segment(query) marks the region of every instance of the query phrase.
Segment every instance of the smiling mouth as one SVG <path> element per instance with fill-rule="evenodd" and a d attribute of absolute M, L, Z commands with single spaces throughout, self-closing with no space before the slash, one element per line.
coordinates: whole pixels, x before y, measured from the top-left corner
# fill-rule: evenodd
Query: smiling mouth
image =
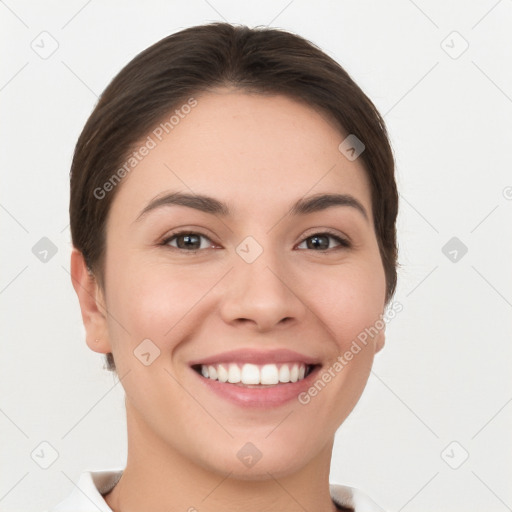
<path fill-rule="evenodd" d="M 321 365 L 306 364 L 302 362 L 291 362 L 289 363 L 271 363 L 260 365 L 249 363 L 242 364 L 238 363 L 230 363 L 210 364 L 206 365 L 200 364 L 192 365 L 192 369 L 194 370 L 205 379 L 214 380 L 224 383 L 247 387 L 265 387 L 293 383 L 303 380 Z"/>

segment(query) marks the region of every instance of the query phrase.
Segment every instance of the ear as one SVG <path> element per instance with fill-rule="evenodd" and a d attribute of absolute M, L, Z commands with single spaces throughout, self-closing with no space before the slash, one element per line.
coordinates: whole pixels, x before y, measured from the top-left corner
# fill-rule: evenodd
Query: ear
<path fill-rule="evenodd" d="M 81 252 L 74 247 L 71 256 L 71 275 L 72 283 L 79 300 L 83 322 L 86 332 L 86 342 L 90 349 L 96 352 L 103 353 L 111 352 L 110 344 L 108 335 L 106 307 L 104 297 L 95 277 L 88 269 L 83 256 Z"/>
<path fill-rule="evenodd" d="M 384 347 L 385 343 L 385 335 L 386 325 L 384 321 L 382 320 L 384 324 L 383 328 L 379 330 L 379 332 L 375 340 L 375 354 L 377 353 Z"/>
<path fill-rule="evenodd" d="M 375 353 L 377 353 L 384 347 L 385 343 L 385 333 L 383 332 L 381 332 L 378 337 L 375 344 Z"/>

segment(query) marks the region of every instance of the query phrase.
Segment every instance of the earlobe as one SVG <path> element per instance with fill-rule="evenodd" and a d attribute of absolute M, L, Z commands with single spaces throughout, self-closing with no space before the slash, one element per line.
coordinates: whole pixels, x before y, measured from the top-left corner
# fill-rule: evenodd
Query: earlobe
<path fill-rule="evenodd" d="M 96 352 L 103 353 L 111 352 L 108 334 L 107 316 L 104 297 L 102 291 L 93 274 L 89 272 L 82 253 L 74 247 L 71 256 L 71 280 L 79 301 L 83 323 L 86 331 L 86 342 L 90 349 Z"/>
<path fill-rule="evenodd" d="M 377 353 L 384 347 L 385 343 L 385 336 L 384 332 L 381 332 L 378 337 L 375 344 L 375 353 Z"/>
<path fill-rule="evenodd" d="M 385 343 L 385 334 L 386 326 L 384 322 L 384 328 L 380 329 L 376 339 L 375 340 L 375 354 L 379 352 L 384 347 Z"/>

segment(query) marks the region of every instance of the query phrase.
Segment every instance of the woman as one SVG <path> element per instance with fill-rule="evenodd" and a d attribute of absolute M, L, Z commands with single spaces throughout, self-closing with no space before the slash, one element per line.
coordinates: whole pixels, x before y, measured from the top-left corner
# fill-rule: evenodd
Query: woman
<path fill-rule="evenodd" d="M 72 281 L 80 303 L 89 348 L 106 356 L 109 370 L 116 371 L 124 387 L 128 430 L 128 457 L 125 469 L 82 473 L 78 489 L 52 511 L 179 511 L 287 511 L 382 510 L 360 490 L 328 482 L 334 434 L 355 406 L 367 382 L 375 353 L 384 346 L 385 311 L 395 290 L 397 253 L 395 224 L 398 204 L 393 158 L 384 123 L 373 104 L 338 64 L 309 42 L 287 32 L 217 23 L 189 28 L 165 38 L 135 57 L 108 85 L 77 142 L 71 172 Z"/>

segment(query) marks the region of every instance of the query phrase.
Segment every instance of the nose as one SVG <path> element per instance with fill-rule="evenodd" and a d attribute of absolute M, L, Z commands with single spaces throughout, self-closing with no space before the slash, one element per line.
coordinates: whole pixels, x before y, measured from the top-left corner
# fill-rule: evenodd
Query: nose
<path fill-rule="evenodd" d="M 291 325 L 300 321 L 304 316 L 307 309 L 294 287 L 293 277 L 279 266 L 274 258 L 265 257 L 265 251 L 254 263 L 248 263 L 242 260 L 236 262 L 235 267 L 229 274 L 221 307 L 221 316 L 226 323 L 233 325 L 240 325 L 245 324 L 260 332 L 269 331 L 281 325 Z"/>

